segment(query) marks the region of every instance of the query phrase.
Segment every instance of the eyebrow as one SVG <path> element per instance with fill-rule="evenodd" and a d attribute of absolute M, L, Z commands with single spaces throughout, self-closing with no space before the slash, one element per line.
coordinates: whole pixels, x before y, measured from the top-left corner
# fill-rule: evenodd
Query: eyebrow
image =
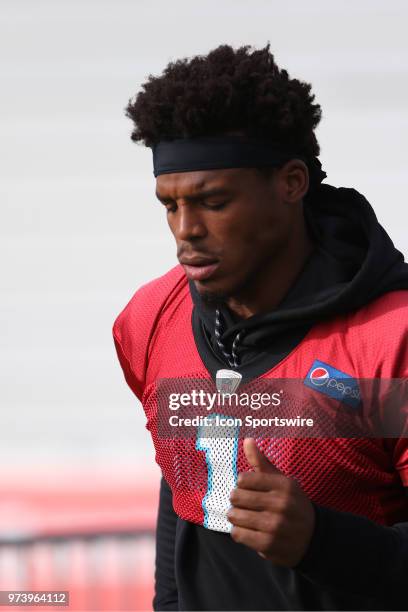
<path fill-rule="evenodd" d="M 197 194 L 185 196 L 184 199 L 188 201 L 194 202 L 205 199 L 211 197 L 223 195 L 227 195 L 229 193 L 227 189 L 223 188 L 216 188 L 198 192 Z M 170 201 L 173 198 L 162 196 L 157 190 L 155 196 L 162 202 Z"/>

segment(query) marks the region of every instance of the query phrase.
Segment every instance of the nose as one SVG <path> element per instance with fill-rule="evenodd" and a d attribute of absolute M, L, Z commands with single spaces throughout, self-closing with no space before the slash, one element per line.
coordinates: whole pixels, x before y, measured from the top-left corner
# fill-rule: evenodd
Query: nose
<path fill-rule="evenodd" d="M 207 232 L 205 225 L 198 212 L 191 205 L 187 204 L 188 205 L 180 205 L 172 222 L 172 230 L 177 241 L 189 241 L 204 237 Z"/>

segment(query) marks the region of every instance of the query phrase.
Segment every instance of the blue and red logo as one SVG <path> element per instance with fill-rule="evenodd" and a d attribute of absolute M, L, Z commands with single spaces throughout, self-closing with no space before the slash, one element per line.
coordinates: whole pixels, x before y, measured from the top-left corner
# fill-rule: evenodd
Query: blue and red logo
<path fill-rule="evenodd" d="M 359 386 L 357 380 L 351 376 L 337 369 L 330 365 L 315 359 L 304 381 L 305 385 L 313 389 L 334 399 L 344 403 L 355 409 L 359 408 L 361 403 L 361 396 Z"/>
<path fill-rule="evenodd" d="M 310 379 L 314 386 L 320 386 L 325 385 L 330 377 L 329 371 L 324 367 L 320 366 L 313 368 L 310 374 Z"/>

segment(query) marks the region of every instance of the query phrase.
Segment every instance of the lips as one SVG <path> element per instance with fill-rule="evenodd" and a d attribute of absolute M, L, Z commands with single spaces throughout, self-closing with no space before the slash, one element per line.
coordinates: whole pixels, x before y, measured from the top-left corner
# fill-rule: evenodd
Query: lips
<path fill-rule="evenodd" d="M 191 280 L 205 280 L 211 277 L 218 267 L 220 263 L 216 260 L 202 257 L 194 257 L 190 258 L 184 258 L 180 259 L 180 263 L 182 264 L 185 271 L 187 277 Z"/>

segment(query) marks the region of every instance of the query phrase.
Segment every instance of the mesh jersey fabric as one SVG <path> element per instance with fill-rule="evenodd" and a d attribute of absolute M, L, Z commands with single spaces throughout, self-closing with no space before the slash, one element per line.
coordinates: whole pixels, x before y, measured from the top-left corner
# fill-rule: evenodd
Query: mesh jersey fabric
<path fill-rule="evenodd" d="M 229 530 L 225 515 L 234 480 L 231 474 L 231 463 L 226 459 L 231 453 L 231 439 L 222 438 L 213 440 L 218 460 L 215 472 L 217 486 L 213 488 L 214 473 L 210 475 L 206 450 L 194 438 L 174 439 L 160 435 L 158 417 L 158 381 L 164 379 L 177 381 L 181 378 L 208 381 L 209 375 L 198 353 L 191 328 L 192 300 L 182 266 L 177 266 L 166 274 L 139 289 L 114 322 L 113 333 L 118 356 L 128 384 L 143 405 L 156 453 L 156 460 L 172 491 L 174 509 L 180 518 L 219 531 Z M 342 438 L 267 438 L 257 442 L 260 449 L 276 467 L 289 477 L 296 478 L 303 490 L 313 502 L 337 510 L 362 515 L 380 524 L 389 525 L 406 519 L 406 504 L 402 484 L 408 485 L 408 447 L 406 439 Z M 315 325 L 291 353 L 262 378 L 304 379 L 315 359 L 325 362 L 355 378 L 406 378 L 408 358 L 408 292 L 404 290 L 387 293 L 358 310 Z M 238 472 L 249 470 L 242 448 L 242 441 L 238 440 L 236 446 L 236 468 Z M 208 506 L 210 487 L 212 505 Z"/>

